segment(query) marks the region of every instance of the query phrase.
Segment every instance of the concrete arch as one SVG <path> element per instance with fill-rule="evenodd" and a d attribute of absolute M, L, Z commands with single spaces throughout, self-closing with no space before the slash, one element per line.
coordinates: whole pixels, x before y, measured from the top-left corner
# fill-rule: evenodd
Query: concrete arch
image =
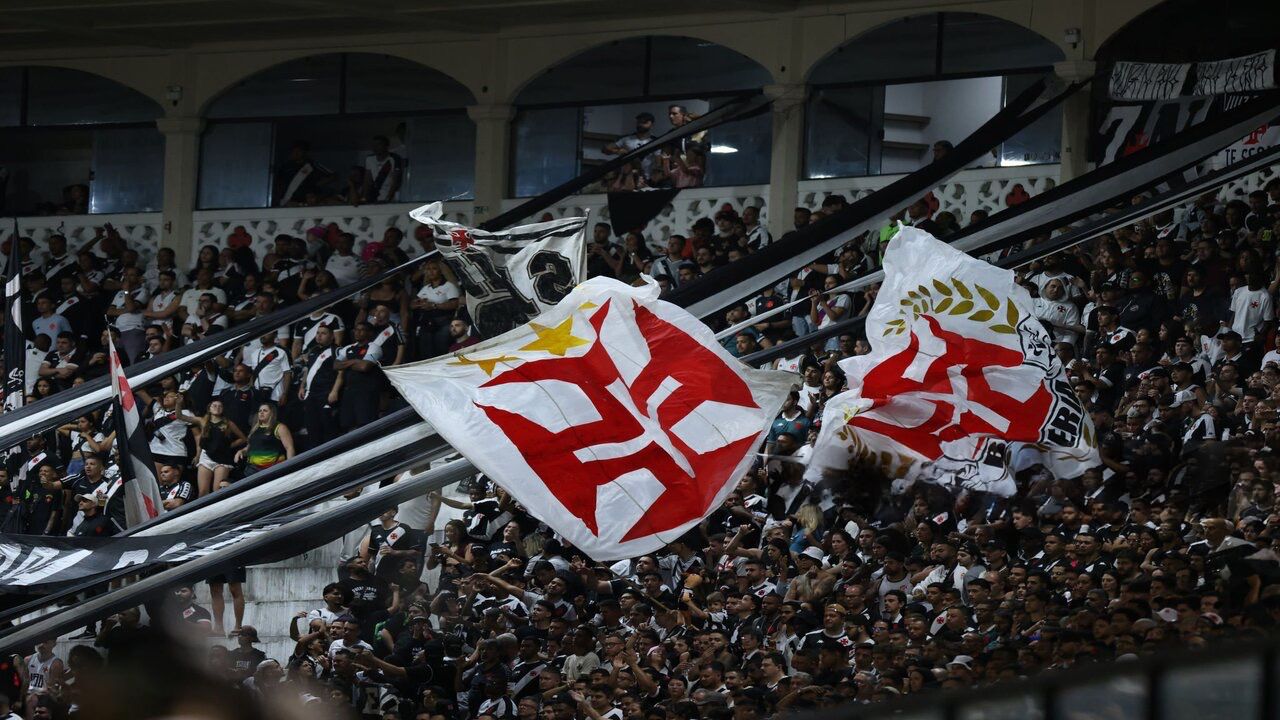
<path fill-rule="evenodd" d="M 152 57 L 142 58 L 77 59 L 42 59 L 33 61 L 0 63 L 0 67 L 12 68 L 35 67 L 47 67 L 74 70 L 92 75 L 138 93 L 155 102 L 160 109 L 162 116 L 165 103 L 165 83 L 158 77 L 159 69 L 165 64 L 163 59 Z"/>
<path fill-rule="evenodd" d="M 754 62 L 776 80 L 776 27 L 769 23 L 742 23 L 723 26 L 713 26 L 655 29 L 651 31 L 624 31 L 586 35 L 574 35 L 551 38 L 513 38 L 506 43 L 506 90 L 500 97 L 499 102 L 512 103 L 522 90 L 547 71 L 584 52 L 611 42 L 649 36 L 686 37 L 712 43 L 733 51 Z"/>
<path fill-rule="evenodd" d="M 808 79 L 818 65 L 835 54 L 841 49 L 894 22 L 912 17 L 921 17 L 941 12 L 983 15 L 1009 22 L 1037 35 L 1062 50 L 1065 57 L 1071 57 L 1070 48 L 1064 44 L 1060 36 L 1056 38 L 1046 35 L 1043 27 L 1037 27 L 1040 23 L 1033 24 L 1025 3 L 975 3 L 971 5 L 948 6 L 923 12 L 904 14 L 900 12 L 888 11 L 864 13 L 852 13 L 845 16 L 844 37 L 833 37 L 831 32 L 822 33 L 820 37 L 827 41 L 818 43 L 819 37 L 810 36 L 813 42 L 807 43 L 802 52 L 803 66 L 803 78 Z"/>
<path fill-rule="evenodd" d="M 476 62 L 466 64 L 466 52 L 458 52 L 455 56 L 443 49 L 443 45 L 464 45 L 468 43 L 453 43 L 432 46 L 414 45 L 399 45 L 356 47 L 341 47 L 318 53 L 314 48 L 203 56 L 196 70 L 196 92 L 191 102 L 198 116 L 203 116 L 210 104 L 241 82 L 284 63 L 305 58 L 342 53 L 386 55 L 408 61 L 440 73 L 463 86 L 475 97 L 480 97 L 484 81 Z M 441 62 L 451 57 L 455 59 L 450 62 Z"/>

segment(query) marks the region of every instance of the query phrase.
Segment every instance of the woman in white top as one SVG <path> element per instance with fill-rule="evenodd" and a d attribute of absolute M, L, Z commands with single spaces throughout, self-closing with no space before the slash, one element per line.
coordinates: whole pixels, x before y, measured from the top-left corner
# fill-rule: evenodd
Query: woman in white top
<path fill-rule="evenodd" d="M 190 464 L 186 445 L 184 441 L 188 431 L 188 425 L 194 424 L 194 420 L 182 410 L 182 395 L 174 389 L 164 393 L 161 399 L 153 404 L 152 425 L 152 433 L 149 445 L 156 467 L 157 476 L 159 476 L 161 466 L 167 464 L 185 468 Z"/>
<path fill-rule="evenodd" d="M 416 319 L 415 328 L 415 348 L 418 359 L 432 358 L 446 352 L 451 342 L 449 335 L 449 325 L 458 308 L 461 295 L 459 287 L 444 276 L 440 263 L 436 261 L 427 261 L 423 268 L 423 285 L 411 303 Z"/>

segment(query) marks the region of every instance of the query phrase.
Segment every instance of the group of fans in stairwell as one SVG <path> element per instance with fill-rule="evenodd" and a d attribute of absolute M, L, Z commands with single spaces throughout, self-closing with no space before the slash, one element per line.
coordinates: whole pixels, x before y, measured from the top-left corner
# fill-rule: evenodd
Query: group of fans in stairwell
<path fill-rule="evenodd" d="M 1267 633 L 1280 621 L 1280 464 L 1276 418 L 1280 389 L 1274 298 L 1280 286 L 1280 180 L 1239 198 L 1211 195 L 1040 261 L 1019 273 L 1097 430 L 1102 464 L 1075 478 L 1054 477 L 1039 465 L 1017 469 L 1018 494 L 1005 498 L 921 484 L 899 493 L 875 466 L 822 475 L 800 463 L 810 450 L 827 401 L 848 386 L 836 362 L 871 347 L 857 332 L 818 342 L 776 365 L 796 372 L 796 388 L 773 425 L 759 459 L 711 517 L 660 552 L 611 565 L 592 562 L 480 476 L 470 484 L 468 501 L 435 495 L 423 527 L 407 527 L 386 511 L 319 598 L 302 604 L 286 629 L 243 626 L 241 596 L 232 611 L 234 647 L 213 646 L 202 671 L 249 696 L 323 704 L 362 718 L 574 720 L 747 720 L 850 701 L 879 701 L 938 688 L 969 687 L 1052 669 Z M 375 418 L 399 403 L 376 368 L 458 350 L 477 342 L 448 269 L 430 261 L 419 269 L 148 388 L 138 388 L 166 508 L 189 502 Z M 107 372 L 102 350 L 109 332 L 131 364 L 405 260 L 405 240 L 395 228 L 362 244 L 333 226 L 279 238 L 261 258 L 233 235 L 229 248 L 202 247 L 193 268 L 178 268 L 166 249 L 146 262 L 109 227 L 74 255 L 57 235 L 38 248 L 21 238 L 32 350 L 26 359 L 31 402 Z M 7 532 L 110 536 L 121 512 L 89 490 L 113 471 L 111 422 L 95 413 L 29 440 L 9 460 L 2 483 Z M 756 208 L 726 209 L 665 240 L 594 226 L 588 247 L 588 272 L 630 282 L 647 273 L 665 287 L 680 286 L 773 242 Z M 723 341 L 736 357 L 868 312 L 877 288 L 853 294 L 824 292 L 877 266 L 888 232 L 873 233 L 724 313 L 725 327 L 790 301 L 802 302 Z M 96 625 L 65 658 L 45 642 L 20 663 L 26 690 L 8 695 L 30 717 L 61 717 L 81 702 L 76 682 L 148 630 L 138 609 Z M 218 577 L 212 612 L 196 604 L 190 587 L 176 590 L 171 618 L 198 636 L 223 635 L 222 586 L 241 577 Z M 945 239 L 964 222 L 923 197 L 900 218 Z M 260 631 L 288 635 L 295 643 L 288 657 L 267 658 L 257 647 Z M 796 209 L 796 229 L 842 208 L 845 199 L 831 195 L 818 210 Z M 442 504 L 463 514 L 435 529 Z M 431 247 L 431 235 L 419 227 L 413 239 Z"/>

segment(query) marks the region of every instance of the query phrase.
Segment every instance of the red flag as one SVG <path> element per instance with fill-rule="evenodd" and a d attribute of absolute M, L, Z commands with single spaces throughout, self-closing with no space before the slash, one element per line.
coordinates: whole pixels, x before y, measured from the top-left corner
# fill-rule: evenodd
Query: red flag
<path fill-rule="evenodd" d="M 111 383 L 116 407 L 115 418 L 120 470 L 125 492 L 126 525 L 131 527 L 157 516 L 162 505 L 152 459 L 133 394 L 113 342 L 109 336 L 109 359 Z"/>
<path fill-rule="evenodd" d="M 526 325 L 452 356 L 383 370 L 405 398 L 458 450 L 531 512 L 595 560 L 616 560 L 651 552 L 675 540 L 717 508 L 755 458 L 755 452 L 794 380 L 789 374 L 747 368 L 728 354 L 705 325 L 679 308 L 658 300 L 656 284 L 637 288 L 597 277 L 579 285 L 561 302 Z"/>

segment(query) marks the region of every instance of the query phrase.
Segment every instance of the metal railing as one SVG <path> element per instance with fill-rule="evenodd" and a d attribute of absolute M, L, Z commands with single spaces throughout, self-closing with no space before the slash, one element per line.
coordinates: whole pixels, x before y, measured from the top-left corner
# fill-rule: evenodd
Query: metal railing
<path fill-rule="evenodd" d="M 844 705 L 836 711 L 841 720 L 1081 720 L 1127 720 L 1139 718 L 1154 720 L 1275 720 L 1280 717 L 1277 690 L 1277 659 L 1280 654 L 1280 638 L 1218 642 L 1203 649 L 1166 652 L 1166 647 L 1131 660 L 1102 661 L 1060 670 L 1047 669 L 1034 677 L 961 690 L 928 690 L 895 700 L 877 703 Z"/>

